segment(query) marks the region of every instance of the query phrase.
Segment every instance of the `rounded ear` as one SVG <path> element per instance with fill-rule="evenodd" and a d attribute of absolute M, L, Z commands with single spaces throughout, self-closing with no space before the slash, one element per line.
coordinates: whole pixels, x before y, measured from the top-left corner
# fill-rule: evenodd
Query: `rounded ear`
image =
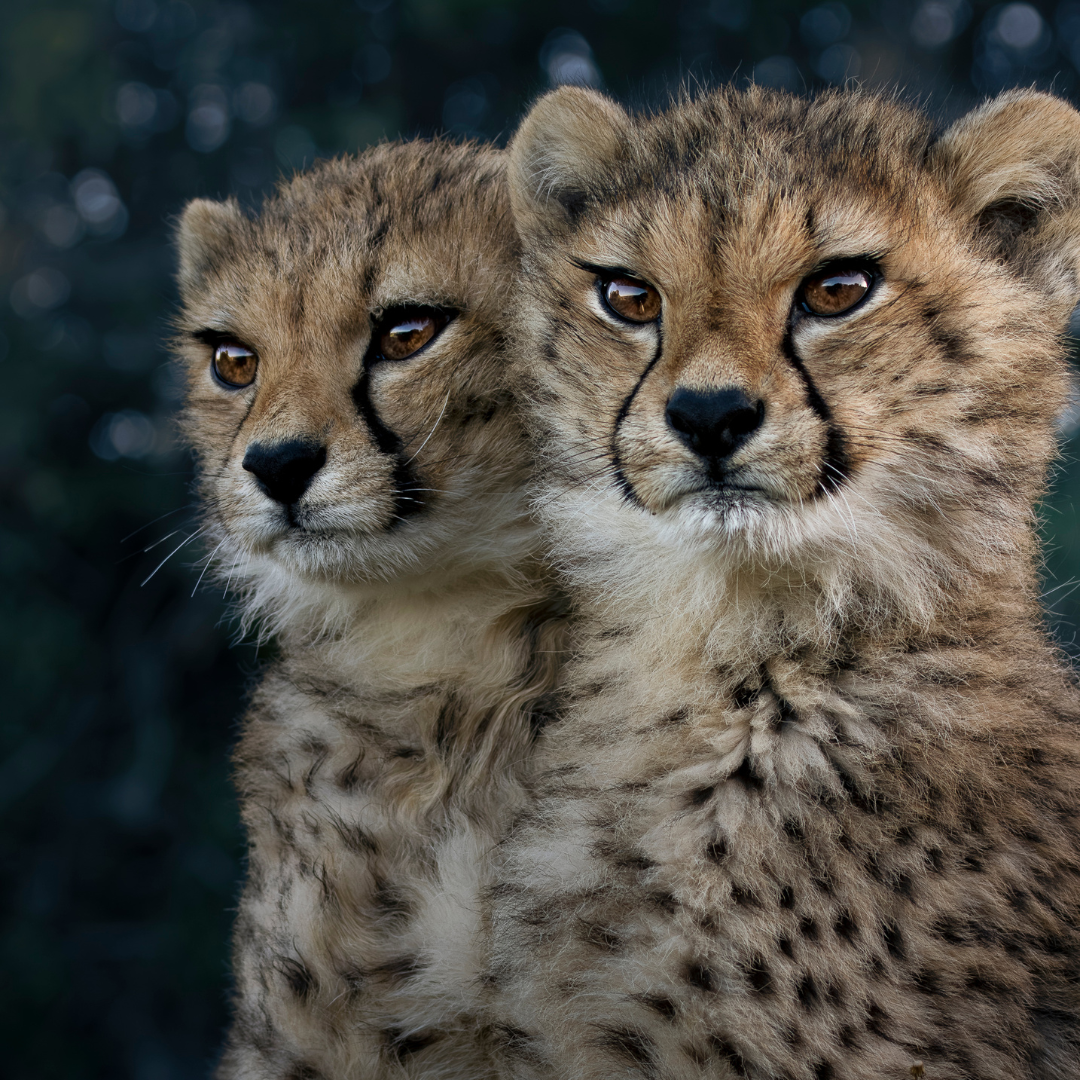
<path fill-rule="evenodd" d="M 982 106 L 955 123 L 931 149 L 930 160 L 944 182 L 956 210 L 965 216 L 995 255 L 1070 310 L 1078 297 L 1080 276 L 1080 114 L 1069 104 L 1048 94 L 1032 91 L 1009 91 Z"/>
<path fill-rule="evenodd" d="M 525 234 L 547 229 L 561 229 L 573 224 L 593 191 L 601 186 L 606 171 L 622 154 L 630 132 L 630 118 L 620 106 L 599 92 L 581 87 L 563 86 L 543 96 L 524 118 L 509 147 L 509 177 L 512 205 L 519 229 Z"/>
<path fill-rule="evenodd" d="M 181 295 L 186 297 L 201 287 L 210 273 L 221 263 L 234 245 L 234 234 L 246 221 L 235 198 L 222 202 L 203 199 L 195 199 L 188 203 L 181 216 L 176 231 L 177 244 L 179 249 L 179 283 Z"/>

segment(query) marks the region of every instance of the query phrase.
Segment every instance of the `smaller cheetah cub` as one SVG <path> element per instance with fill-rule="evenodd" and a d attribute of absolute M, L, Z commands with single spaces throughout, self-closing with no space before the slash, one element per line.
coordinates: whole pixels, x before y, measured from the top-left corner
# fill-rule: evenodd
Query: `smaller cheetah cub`
<path fill-rule="evenodd" d="M 579 615 L 562 719 L 544 729 L 535 753 L 535 800 L 509 832 L 491 899 L 494 957 L 488 981 L 504 1074 L 520 1078 L 692 1080 L 1076 1080 L 1080 1067 L 1080 695 L 1042 627 L 1033 507 L 1043 492 L 1068 379 L 1063 338 L 1080 275 L 1080 114 L 1047 94 L 1006 93 L 942 132 L 898 101 L 835 91 L 811 101 L 755 88 L 722 90 L 635 118 L 598 93 L 564 88 L 539 101 L 510 146 L 512 200 L 525 248 L 521 278 L 522 358 L 540 467 L 541 507 Z"/>
<path fill-rule="evenodd" d="M 217 573 L 238 591 L 243 618 L 277 638 L 281 652 L 256 689 L 234 760 L 250 857 L 234 938 L 235 1016 L 218 1077 L 251 1080 L 345 1079 L 414 1076 L 484 1078 L 492 1071 L 472 1018 L 480 960 L 475 935 L 489 852 L 523 798 L 519 769 L 534 736 L 535 707 L 553 683 L 559 621 L 521 494 L 526 455 L 515 407 L 506 389 L 503 319 L 517 253 L 500 154 L 475 147 L 418 141 L 329 162 L 291 180 L 251 219 L 233 202 L 194 201 L 179 226 L 181 294 L 177 348 L 190 380 L 184 423 L 199 460 L 199 482 Z"/>

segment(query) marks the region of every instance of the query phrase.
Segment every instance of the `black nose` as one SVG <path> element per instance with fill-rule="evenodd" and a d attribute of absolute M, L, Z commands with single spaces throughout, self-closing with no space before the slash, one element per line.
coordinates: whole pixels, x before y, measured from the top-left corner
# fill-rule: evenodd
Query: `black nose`
<path fill-rule="evenodd" d="M 259 485 L 270 498 L 285 505 L 291 505 L 301 497 L 315 474 L 326 462 L 326 449 L 323 445 L 303 440 L 292 440 L 271 444 L 252 444 L 246 451 L 242 464 L 243 468 L 253 474 Z"/>
<path fill-rule="evenodd" d="M 752 435 L 764 420 L 764 402 L 752 403 L 741 389 L 729 388 L 714 390 L 702 390 L 680 387 L 671 395 L 666 408 L 666 420 L 683 442 L 698 455 L 715 463 L 729 456 Z"/>

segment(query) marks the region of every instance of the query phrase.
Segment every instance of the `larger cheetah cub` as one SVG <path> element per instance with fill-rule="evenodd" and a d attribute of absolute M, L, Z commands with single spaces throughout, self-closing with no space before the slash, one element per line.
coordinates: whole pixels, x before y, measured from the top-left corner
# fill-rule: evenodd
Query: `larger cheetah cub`
<path fill-rule="evenodd" d="M 1061 336 L 1076 298 L 1080 253 L 1080 115 L 1041 93 L 1007 93 L 937 135 L 922 114 L 861 93 L 831 93 L 811 102 L 757 89 L 719 92 L 636 118 L 594 92 L 564 89 L 538 103 L 511 146 L 513 201 L 526 248 L 521 294 L 545 516 L 582 617 L 564 717 L 544 732 L 535 804 L 513 831 L 493 899 L 493 992 L 506 1072 L 516 1077 L 795 1080 L 1051 1080 L 1080 1074 L 1080 697 L 1042 628 L 1033 527 L 1068 380 Z"/>
<path fill-rule="evenodd" d="M 193 202 L 180 224 L 182 310 L 177 344 L 190 376 L 186 426 L 199 455 L 206 521 L 221 576 L 239 590 L 244 613 L 276 636 L 282 653 L 258 686 L 236 754 L 237 779 L 249 842 L 248 872 L 235 933 L 235 1019 L 218 1077 L 281 1080 L 425 1076 L 483 1078 L 491 1069 L 472 1017 L 479 967 L 476 928 L 489 851 L 521 799 L 519 768 L 532 738 L 533 706 L 552 683 L 555 621 L 521 490 L 525 456 L 519 422 L 506 388 L 503 316 L 517 255 L 501 157 L 493 151 L 438 143 L 385 146 L 319 167 L 286 183 L 252 220 L 233 203 Z"/>

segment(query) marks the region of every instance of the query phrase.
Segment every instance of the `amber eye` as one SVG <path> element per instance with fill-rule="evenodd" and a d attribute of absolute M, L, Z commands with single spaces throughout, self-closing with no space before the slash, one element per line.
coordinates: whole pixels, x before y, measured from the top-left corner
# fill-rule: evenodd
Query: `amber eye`
<path fill-rule="evenodd" d="M 442 309 L 413 307 L 396 309 L 387 313 L 380 321 L 375 331 L 376 350 L 379 357 L 386 360 L 403 360 L 414 354 L 436 337 L 450 320 L 451 315 Z"/>
<path fill-rule="evenodd" d="M 620 276 L 600 282 L 601 292 L 606 305 L 619 317 L 635 323 L 650 323 L 656 321 L 660 316 L 662 305 L 660 294 L 654 287 L 642 281 Z"/>
<path fill-rule="evenodd" d="M 821 316 L 835 316 L 851 310 L 868 294 L 874 282 L 874 275 L 864 267 L 834 264 L 808 277 L 800 286 L 799 299 L 804 311 Z"/>
<path fill-rule="evenodd" d="M 229 388 L 242 388 L 251 385 L 255 378 L 259 358 L 252 350 L 236 342 L 220 342 L 214 346 L 212 365 L 213 373 L 219 382 Z"/>

